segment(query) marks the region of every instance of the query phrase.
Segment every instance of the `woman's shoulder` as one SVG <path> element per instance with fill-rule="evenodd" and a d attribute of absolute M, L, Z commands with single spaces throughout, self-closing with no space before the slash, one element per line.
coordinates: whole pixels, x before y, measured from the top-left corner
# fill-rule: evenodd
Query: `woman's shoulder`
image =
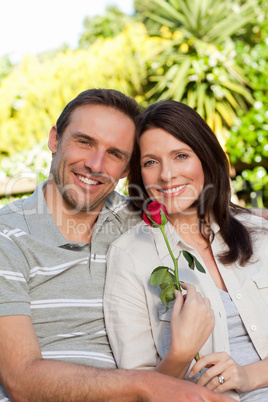
<path fill-rule="evenodd" d="M 248 231 L 250 235 L 252 241 L 254 256 L 254 258 L 262 259 L 264 254 L 265 254 L 267 258 L 268 231 L 268 221 L 259 216 L 258 216 L 253 213 L 242 212 L 234 216 L 239 220 Z"/>
<path fill-rule="evenodd" d="M 268 220 L 265 219 L 260 216 L 255 214 L 251 212 L 240 212 L 236 214 L 235 213 L 235 218 L 240 221 L 243 225 L 249 228 L 254 230 L 254 228 L 260 230 L 264 229 L 262 230 L 265 234 L 268 230 Z"/>

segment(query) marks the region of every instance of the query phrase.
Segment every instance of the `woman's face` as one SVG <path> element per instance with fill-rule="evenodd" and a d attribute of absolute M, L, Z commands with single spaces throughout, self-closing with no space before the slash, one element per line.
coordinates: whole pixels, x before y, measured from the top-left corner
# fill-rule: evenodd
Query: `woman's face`
<path fill-rule="evenodd" d="M 160 128 L 153 128 L 144 132 L 140 139 L 141 163 L 141 169 L 142 179 L 147 192 L 152 201 L 157 201 L 165 205 L 169 214 L 175 218 L 177 214 L 188 213 L 186 214 L 196 213 L 196 209 L 190 208 L 194 201 L 197 200 L 204 186 L 204 176 L 201 161 L 190 147 L 176 138 L 166 131 Z"/>

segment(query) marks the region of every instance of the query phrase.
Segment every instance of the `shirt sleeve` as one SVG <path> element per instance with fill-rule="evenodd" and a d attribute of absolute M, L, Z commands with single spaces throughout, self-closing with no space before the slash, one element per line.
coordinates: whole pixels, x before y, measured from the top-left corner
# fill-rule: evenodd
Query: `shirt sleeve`
<path fill-rule="evenodd" d="M 29 276 L 29 267 L 25 257 L 15 241 L 5 231 L 0 231 L 0 316 L 15 315 L 31 315 L 30 306 L 29 288 L 28 284 Z"/>
<path fill-rule="evenodd" d="M 107 262 L 107 272 L 104 296 L 104 311 L 106 327 L 109 339 L 115 359 L 119 368 L 132 369 L 152 369 L 159 363 L 160 359 L 156 349 L 152 333 L 146 297 L 142 282 L 137 276 L 133 259 L 123 250 L 116 246 L 112 245 L 109 250 Z"/>

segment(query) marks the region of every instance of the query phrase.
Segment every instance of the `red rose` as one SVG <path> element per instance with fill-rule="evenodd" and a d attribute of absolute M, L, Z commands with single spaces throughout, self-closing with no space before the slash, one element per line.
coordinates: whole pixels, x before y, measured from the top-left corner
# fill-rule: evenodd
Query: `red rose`
<path fill-rule="evenodd" d="M 144 222 L 150 226 L 158 227 L 167 223 L 168 219 L 168 214 L 165 206 L 164 205 L 157 202 L 151 202 L 148 206 L 146 211 L 143 212 L 143 218 Z"/>

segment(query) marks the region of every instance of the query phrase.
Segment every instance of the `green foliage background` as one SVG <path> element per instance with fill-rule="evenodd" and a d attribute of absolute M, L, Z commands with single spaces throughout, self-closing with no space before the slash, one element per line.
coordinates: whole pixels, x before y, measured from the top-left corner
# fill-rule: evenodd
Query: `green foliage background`
<path fill-rule="evenodd" d="M 35 163 L 27 161 L 26 154 L 46 141 L 49 130 L 68 101 L 87 88 L 96 87 L 114 88 L 134 97 L 143 107 L 160 99 L 175 99 L 191 105 L 209 123 L 227 152 L 231 161 L 234 188 L 245 205 L 268 206 L 268 104 L 267 93 L 268 71 L 268 36 L 267 21 L 268 11 L 267 0 L 135 0 L 136 15 L 130 17 L 123 14 L 114 7 L 109 7 L 105 15 L 85 19 L 84 28 L 77 50 L 64 49 L 44 55 L 28 55 L 17 66 L 12 66 L 8 56 L 0 59 L 0 156 L 1 164 L 0 177 L 18 174 L 15 167 L 9 170 L 7 160 L 23 165 L 17 153 L 24 155 L 24 168 L 36 169 Z"/>

